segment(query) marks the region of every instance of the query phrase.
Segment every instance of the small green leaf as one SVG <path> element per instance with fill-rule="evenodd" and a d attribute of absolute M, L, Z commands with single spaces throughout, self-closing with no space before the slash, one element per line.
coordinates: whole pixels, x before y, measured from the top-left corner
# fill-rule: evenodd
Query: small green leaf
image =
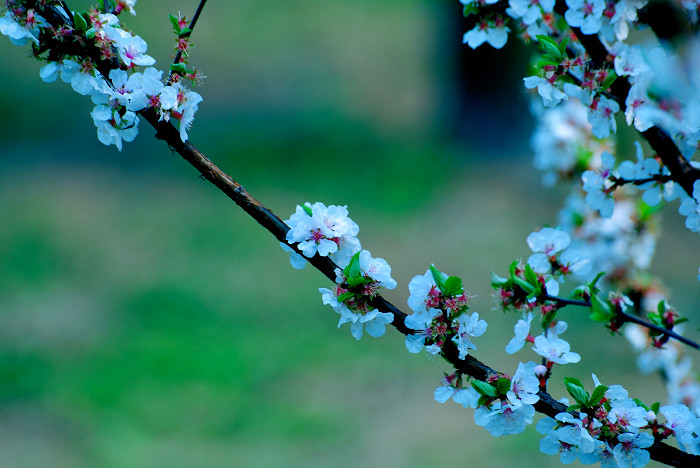
<path fill-rule="evenodd" d="M 589 289 L 591 294 L 593 294 L 596 290 L 597 292 L 597 283 L 605 274 L 605 272 L 599 272 L 595 277 L 593 281 L 589 283 Z"/>
<path fill-rule="evenodd" d="M 499 378 L 496 383 L 496 388 L 499 394 L 507 394 L 508 391 L 510 391 L 511 383 L 510 379 L 504 378 Z"/>
<path fill-rule="evenodd" d="M 617 78 L 617 77 L 616 73 L 612 70 L 610 70 L 607 77 L 606 78 L 601 86 L 602 91 L 603 90 L 607 90 L 614 82 Z"/>
<path fill-rule="evenodd" d="M 516 276 L 513 279 L 518 286 L 527 293 L 530 294 L 534 292 L 535 288 L 529 283 L 521 278 Z"/>
<path fill-rule="evenodd" d="M 656 402 L 651 405 L 651 411 L 652 411 L 657 414 L 658 414 L 660 407 L 660 402 Z"/>
<path fill-rule="evenodd" d="M 360 277 L 355 277 L 347 278 L 346 276 L 347 283 L 350 288 L 356 287 L 360 285 L 369 283 L 373 280 L 372 279 L 364 277 L 365 276 L 358 276 Z"/>
<path fill-rule="evenodd" d="M 344 275 L 347 280 L 359 278 L 363 276 L 360 266 L 359 255 L 358 251 L 351 259 L 349 263 L 343 271 Z"/>
<path fill-rule="evenodd" d="M 564 377 L 564 381 L 578 386 L 582 388 L 584 388 L 584 386 L 582 382 L 578 379 L 573 377 Z"/>
<path fill-rule="evenodd" d="M 341 302 L 345 302 L 349 299 L 353 297 L 355 295 L 351 292 L 346 292 L 338 296 L 338 301 Z"/>
<path fill-rule="evenodd" d="M 541 35 L 537 35 L 536 38 L 543 48 L 546 53 L 554 57 L 560 61 L 563 57 L 562 53 L 559 49 L 559 44 L 551 38 L 547 36 Z"/>
<path fill-rule="evenodd" d="M 492 287 L 496 288 L 504 285 L 508 283 L 508 279 L 499 276 L 493 272 L 491 274 L 491 283 Z"/>
<path fill-rule="evenodd" d="M 430 265 L 430 270 L 434 281 L 441 292 L 445 293 L 445 279 L 444 274 L 435 268 L 434 265 Z"/>
<path fill-rule="evenodd" d="M 88 24 L 82 14 L 77 13 L 75 14 L 74 15 L 74 24 L 75 28 L 79 33 L 83 33 L 87 30 Z"/>
<path fill-rule="evenodd" d="M 170 65 L 170 69 L 174 72 L 180 75 L 185 75 L 186 73 L 186 66 L 184 63 L 180 63 L 174 64 L 175 63 L 171 64 Z M 309 207 L 303 206 L 305 210 Z M 309 210 L 310 212 L 310 207 Z"/>
<path fill-rule="evenodd" d="M 580 386 L 573 383 L 565 380 L 565 386 L 568 392 L 572 397 L 577 402 L 582 405 L 587 405 L 590 399 L 590 395 Z"/>
<path fill-rule="evenodd" d="M 582 408 L 582 405 L 578 404 L 574 404 L 567 407 L 567 412 L 575 411 L 578 410 Z"/>
<path fill-rule="evenodd" d="M 485 406 L 488 404 L 492 401 L 492 398 L 485 395 L 481 395 L 479 399 L 477 404 L 479 405 L 477 406 Z"/>
<path fill-rule="evenodd" d="M 449 276 L 445 282 L 444 289 L 445 289 L 444 293 L 448 296 L 454 296 L 462 292 L 462 282 L 461 278 L 454 276 Z"/>
<path fill-rule="evenodd" d="M 603 323 L 608 322 L 615 316 L 609 304 L 600 299 L 600 297 L 596 294 L 591 295 L 591 308 L 592 312 L 589 317 L 594 321 Z"/>
<path fill-rule="evenodd" d="M 463 15 L 464 17 L 468 17 L 473 14 L 477 14 L 479 12 L 479 8 L 475 5 L 477 4 L 471 3 L 473 4 L 465 4 L 463 10 Z"/>
<path fill-rule="evenodd" d="M 643 408 L 647 411 L 651 410 L 650 409 L 646 404 L 637 398 L 632 399 L 634 400 L 637 405 L 638 406 Z"/>
<path fill-rule="evenodd" d="M 559 50 L 563 57 L 564 55 L 565 57 L 566 47 L 567 47 L 569 42 L 569 38 L 567 37 L 566 36 L 558 46 Z"/>
<path fill-rule="evenodd" d="M 169 14 L 169 19 L 173 28 L 174 33 L 178 35 L 182 34 L 181 33 L 181 30 L 179 25 L 179 21 L 177 17 L 171 14 Z"/>
<path fill-rule="evenodd" d="M 302 208 L 310 218 L 311 217 L 313 216 L 312 208 L 308 205 L 306 203 L 300 206 L 302 207 Z M 184 69 L 184 65 L 183 63 L 183 67 Z"/>
<path fill-rule="evenodd" d="M 474 380 L 471 382 L 474 389 L 480 394 L 489 397 L 497 397 L 497 391 L 495 387 L 490 384 L 478 380 Z"/>
<path fill-rule="evenodd" d="M 604 385 L 598 385 L 594 390 L 589 401 L 589 406 L 594 406 L 598 405 L 604 396 L 606 391 L 607 391 L 608 387 Z"/>
<path fill-rule="evenodd" d="M 509 267 L 509 271 L 511 278 L 511 279 L 515 277 L 516 277 L 516 270 L 518 265 L 518 261 L 516 260 L 511 263 Z"/>

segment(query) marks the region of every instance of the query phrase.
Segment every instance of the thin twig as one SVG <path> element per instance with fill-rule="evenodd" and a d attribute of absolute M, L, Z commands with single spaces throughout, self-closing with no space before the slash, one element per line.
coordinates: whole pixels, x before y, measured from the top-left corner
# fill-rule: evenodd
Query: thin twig
<path fill-rule="evenodd" d="M 616 316 L 624 317 L 620 324 L 626 322 L 631 322 L 655 331 L 661 334 L 675 339 L 683 343 L 696 349 L 700 349 L 700 345 L 697 343 L 670 330 L 645 321 L 640 318 L 617 309 Z M 543 300 L 553 301 L 565 305 L 573 305 L 591 308 L 591 302 L 586 300 L 576 300 L 557 297 L 555 296 L 545 295 Z"/>

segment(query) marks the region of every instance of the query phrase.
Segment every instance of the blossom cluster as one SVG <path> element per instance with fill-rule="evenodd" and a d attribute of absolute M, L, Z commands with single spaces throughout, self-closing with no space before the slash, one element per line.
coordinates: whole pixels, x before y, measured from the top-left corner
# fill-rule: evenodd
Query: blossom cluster
<path fill-rule="evenodd" d="M 185 87 L 179 74 L 172 74 L 164 84 L 163 72 L 152 67 L 156 60 L 147 54 L 147 43 L 140 37 L 124 29 L 117 16 L 122 10 L 134 14 L 135 0 L 118 1 L 112 13 L 93 9 L 87 12 L 67 11 L 60 2 L 7 0 L 7 11 L 0 21 L 0 33 L 7 35 L 15 45 L 33 44 L 34 56 L 47 63 L 40 70 L 41 80 L 54 83 L 59 77 L 81 95 L 90 96 L 95 106 L 91 114 L 96 127 L 99 141 L 106 145 L 114 145 L 121 151 L 123 141 L 132 142 L 138 133 L 139 113 L 152 108 L 157 112 L 161 120 L 177 120 L 182 141 L 189 139 L 187 134 L 202 98 L 199 94 Z M 134 71 L 136 66 L 147 67 L 141 72 Z"/>
<path fill-rule="evenodd" d="M 520 362 L 513 377 L 501 374 L 489 376 L 485 381 L 471 380 L 471 386 L 465 386 L 461 374 L 454 374 L 445 376 L 440 387 L 435 390 L 434 397 L 437 402 L 444 403 L 451 398 L 466 408 L 475 408 L 474 419 L 476 424 L 482 426 L 494 436 L 498 437 L 504 435 L 518 434 L 523 432 L 527 426 L 533 422 L 535 410 L 533 405 L 539 401 L 540 383 L 546 371 L 544 367 L 533 362 L 524 363 Z"/>
<path fill-rule="evenodd" d="M 647 450 L 655 441 L 674 436 L 683 447 L 696 447 L 700 438 L 700 419 L 687 406 L 680 404 L 662 406 L 657 403 L 649 407 L 639 400 L 630 398 L 627 391 L 620 385 L 605 386 L 593 375 L 595 387 L 592 393 L 585 392 L 584 386 L 578 379 L 565 378 L 567 390 L 577 403 L 569 407 L 569 412 L 560 413 L 554 418 L 543 418 L 537 425 L 537 431 L 546 436 L 540 441 L 540 450 L 545 453 L 560 456 L 562 463 L 570 463 L 576 459 L 584 464 L 601 463 L 602 466 L 637 467 L 645 466 L 651 457 Z M 649 430 L 652 434 L 646 433 L 641 430 Z M 578 409 L 578 414 L 571 412 Z"/>
<path fill-rule="evenodd" d="M 409 352 L 418 353 L 425 347 L 426 351 L 432 355 L 438 355 L 446 344 L 451 343 L 457 346 L 460 359 L 464 359 L 471 349 L 478 349 L 472 340 L 486 332 L 487 324 L 484 320 L 480 320 L 477 311 L 470 315 L 467 313 L 470 296 L 465 293 L 461 279 L 455 276 L 449 276 L 431 266 L 424 275 L 417 275 L 409 282 L 409 292 L 408 305 L 414 313 L 405 318 L 405 325 L 416 332 L 406 336 L 405 345 Z"/>
<path fill-rule="evenodd" d="M 303 256 L 296 252 L 285 243 L 281 243 L 281 247 L 290 253 L 290 261 L 292 266 L 297 269 L 303 269 L 307 262 L 304 257 L 310 258 L 317 254 L 321 256 L 328 256 L 338 265 L 343 268 L 347 266 L 354 255 L 361 250 L 361 244 L 357 236 L 359 232 L 359 227 L 348 215 L 347 206 L 325 205 L 319 201 L 313 204 L 307 202 L 303 205 L 297 205 L 295 213 L 285 222 L 290 228 L 286 235 L 286 239 L 289 244 L 296 244 Z"/>
<path fill-rule="evenodd" d="M 352 335 L 359 341 L 364 329 L 370 336 L 379 337 L 385 334 L 385 326 L 393 321 L 394 317 L 391 312 L 380 312 L 372 303 L 373 299 L 377 297 L 381 288 L 394 289 L 397 285 L 396 281 L 391 277 L 391 268 L 384 259 L 372 257 L 369 251 L 363 250 L 354 255 L 347 266 L 342 270 L 336 269 L 336 285 L 335 289 L 320 288 L 319 291 L 322 295 L 323 303 L 331 306 L 340 316 L 338 327 L 345 323 L 350 323 Z"/>

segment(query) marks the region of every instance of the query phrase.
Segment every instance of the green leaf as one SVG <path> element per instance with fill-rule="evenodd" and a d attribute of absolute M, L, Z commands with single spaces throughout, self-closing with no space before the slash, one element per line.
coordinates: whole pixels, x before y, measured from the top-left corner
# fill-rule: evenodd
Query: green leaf
<path fill-rule="evenodd" d="M 485 395 L 480 396 L 480 397 L 478 401 L 478 406 L 485 406 L 491 402 L 492 400 L 492 398 Z"/>
<path fill-rule="evenodd" d="M 181 33 L 181 30 L 179 25 L 179 21 L 177 17 L 171 14 L 169 14 L 169 19 L 173 28 L 174 33 L 178 35 L 182 34 Z"/>
<path fill-rule="evenodd" d="M 612 70 L 610 70 L 608 75 L 601 86 L 602 91 L 603 90 L 607 90 L 614 82 L 617 78 L 617 77 L 616 73 Z"/>
<path fill-rule="evenodd" d="M 650 409 L 646 404 L 637 398 L 632 399 L 634 400 L 637 405 L 638 406 L 643 408 L 647 411 L 651 410 Z"/>
<path fill-rule="evenodd" d="M 80 33 L 84 33 L 88 28 L 88 24 L 82 14 L 78 13 L 74 14 L 74 25 L 76 30 Z"/>
<path fill-rule="evenodd" d="M 346 292 L 338 296 L 338 301 L 341 302 L 346 302 L 346 301 L 354 296 L 354 293 L 350 292 Z"/>
<path fill-rule="evenodd" d="M 479 12 L 479 8 L 475 4 L 471 3 L 473 4 L 468 4 L 464 5 L 463 11 L 463 15 L 464 17 L 468 17 L 473 14 L 477 14 Z"/>
<path fill-rule="evenodd" d="M 689 321 L 690 320 L 686 317 L 679 317 L 681 318 L 677 318 L 674 322 L 674 326 L 678 325 L 685 322 Z"/>
<path fill-rule="evenodd" d="M 430 265 L 430 269 L 433 279 L 437 286 L 444 295 L 445 292 L 445 281 L 444 274 L 435 268 L 434 265 Z"/>
<path fill-rule="evenodd" d="M 495 387 L 488 383 L 477 380 L 473 380 L 471 383 L 474 389 L 480 394 L 489 397 L 497 397 L 497 391 Z"/>
<path fill-rule="evenodd" d="M 578 404 L 574 404 L 567 407 L 567 412 L 575 411 L 578 410 L 582 408 L 582 405 Z"/>
<path fill-rule="evenodd" d="M 659 313 L 651 313 L 651 312 L 647 314 L 647 316 L 651 322 L 655 325 L 662 327 L 664 326 L 662 317 L 661 317 Z"/>
<path fill-rule="evenodd" d="M 511 279 L 516 277 L 516 270 L 518 263 L 518 261 L 516 260 L 512 262 L 509 267 L 509 271 L 511 278 Z"/>
<path fill-rule="evenodd" d="M 363 284 L 367 284 L 371 282 L 373 280 L 372 279 L 364 277 L 365 276 L 360 276 L 358 277 L 346 278 L 348 286 L 352 288 Z"/>
<path fill-rule="evenodd" d="M 349 263 L 343 271 L 344 275 L 347 280 L 359 278 L 363 276 L 360 266 L 359 255 L 358 251 L 351 259 Z"/>
<path fill-rule="evenodd" d="M 525 267 L 524 271 L 524 275 L 527 281 L 534 286 L 540 283 L 536 273 L 534 271 L 528 263 Z"/>
<path fill-rule="evenodd" d="M 615 316 L 610 306 L 607 302 L 602 301 L 597 294 L 592 294 L 591 299 L 591 308 L 592 312 L 589 317 L 594 321 L 603 323 L 608 322 Z"/>
<path fill-rule="evenodd" d="M 584 386 L 582 382 L 578 379 L 573 377 L 564 377 L 564 381 L 578 386 L 582 388 L 584 388 Z"/>
<path fill-rule="evenodd" d="M 508 391 L 510 391 L 511 383 L 510 379 L 504 378 L 499 378 L 496 383 L 496 388 L 499 394 L 507 394 Z"/>
<path fill-rule="evenodd" d="M 541 35 L 536 36 L 537 41 L 541 44 L 545 52 L 560 60 L 563 58 L 562 53 L 559 49 L 559 44 L 551 38 L 547 36 Z"/>
<path fill-rule="evenodd" d="M 589 289 L 591 294 L 593 294 L 596 290 L 597 292 L 597 283 L 605 274 L 605 272 L 599 272 L 591 283 L 589 283 Z"/>
<path fill-rule="evenodd" d="M 462 292 L 462 286 L 463 284 L 461 278 L 454 276 L 449 276 L 445 282 L 444 289 L 445 289 L 444 293 L 448 296 L 454 296 Z"/>
<path fill-rule="evenodd" d="M 577 402 L 582 405 L 587 405 L 590 399 L 590 395 L 585 391 L 583 387 L 566 380 L 565 377 L 565 386 L 568 392 L 572 397 Z"/>
<path fill-rule="evenodd" d="M 302 205 L 301 206 L 308 216 L 311 217 L 313 216 L 312 208 L 308 205 L 306 203 Z M 184 68 L 184 65 L 183 66 Z"/>
<path fill-rule="evenodd" d="M 186 35 L 191 33 L 192 30 L 188 27 L 184 27 L 180 32 L 180 36 Z"/>
<path fill-rule="evenodd" d="M 589 401 L 589 406 L 594 406 L 598 405 L 604 396 L 606 391 L 607 391 L 608 387 L 604 385 L 598 385 L 594 390 Z"/>
<path fill-rule="evenodd" d="M 566 54 L 566 46 L 567 48 L 569 42 L 569 38 L 567 37 L 566 36 L 558 46 L 560 52 L 562 56 L 565 56 Z"/>
<path fill-rule="evenodd" d="M 496 288 L 504 285 L 508 283 L 508 279 L 499 276 L 493 272 L 491 274 L 491 283 L 492 287 Z"/>
<path fill-rule="evenodd" d="M 651 409 L 654 413 L 658 414 L 660 407 L 660 402 L 656 402 L 651 405 Z"/>
<path fill-rule="evenodd" d="M 535 290 L 535 288 L 529 283 L 521 278 L 516 276 L 513 279 L 518 286 L 528 294 L 532 294 Z"/>
<path fill-rule="evenodd" d="M 186 73 L 186 65 L 183 63 L 178 63 L 176 64 L 170 64 L 170 69 L 174 72 L 180 75 L 185 75 Z"/>

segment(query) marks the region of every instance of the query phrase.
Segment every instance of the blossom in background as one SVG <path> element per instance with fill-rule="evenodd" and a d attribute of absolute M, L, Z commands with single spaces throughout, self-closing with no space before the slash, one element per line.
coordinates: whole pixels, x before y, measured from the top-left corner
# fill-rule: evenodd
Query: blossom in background
<path fill-rule="evenodd" d="M 496 49 L 502 48 L 506 43 L 510 29 L 506 26 L 501 18 L 497 17 L 495 21 L 482 20 L 471 30 L 464 34 L 463 42 L 473 49 L 474 49 L 486 42 Z"/>
<path fill-rule="evenodd" d="M 604 0 L 566 0 L 566 4 L 569 8 L 565 13 L 565 19 L 570 26 L 579 27 L 583 34 L 594 34 L 598 32 L 602 25 L 602 16 L 605 9 L 605 4 Z"/>
<path fill-rule="evenodd" d="M 549 80 L 536 76 L 532 76 L 524 78 L 524 84 L 527 89 L 532 89 L 536 87 L 539 95 L 541 96 L 545 107 L 554 107 L 562 101 L 568 100 L 569 96 L 555 87 Z"/>

